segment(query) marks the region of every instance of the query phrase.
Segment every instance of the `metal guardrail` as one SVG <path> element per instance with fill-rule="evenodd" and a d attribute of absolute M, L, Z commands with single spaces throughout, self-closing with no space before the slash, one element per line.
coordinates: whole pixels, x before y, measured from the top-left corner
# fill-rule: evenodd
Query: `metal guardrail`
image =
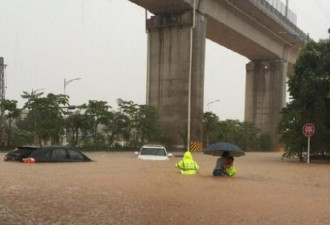
<path fill-rule="evenodd" d="M 287 9 L 285 4 L 283 3 L 279 0 L 265 0 L 273 7 L 292 23 L 295 25 L 297 25 L 297 18 L 296 14 L 293 13 L 289 8 Z M 285 11 L 288 10 L 287 12 Z"/>
<path fill-rule="evenodd" d="M 289 22 L 296 26 L 297 22 L 297 17 L 289 8 L 287 12 L 286 11 L 286 5 L 279 0 L 249 0 L 256 3 L 261 6 L 265 9 L 270 12 L 278 18 L 282 20 L 284 22 Z"/>
<path fill-rule="evenodd" d="M 308 40 L 309 39 L 308 35 L 307 35 L 297 27 L 297 16 L 291 10 L 286 8 L 286 5 L 279 0 L 248 0 L 254 4 L 259 6 L 271 14 L 280 21 L 281 21 L 290 27 L 292 30 L 287 32 L 288 35 L 294 36 L 304 42 Z"/>

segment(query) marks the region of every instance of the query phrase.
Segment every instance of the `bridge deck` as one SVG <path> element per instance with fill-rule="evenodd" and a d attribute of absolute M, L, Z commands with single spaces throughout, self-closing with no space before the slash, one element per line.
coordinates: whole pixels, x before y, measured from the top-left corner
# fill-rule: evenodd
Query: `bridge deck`
<path fill-rule="evenodd" d="M 208 21 L 207 32 L 206 37 L 213 41 L 246 57 L 251 60 L 264 58 L 262 59 L 282 58 L 284 51 L 289 51 L 287 59 L 290 63 L 294 63 L 296 59 L 298 50 L 304 43 L 306 36 L 303 32 L 275 9 L 269 10 L 272 6 L 265 0 L 179 0 L 129 0 L 143 7 L 152 13 L 157 15 L 159 14 L 178 13 L 194 9 L 192 8 L 195 1 L 196 10 L 204 14 Z"/>

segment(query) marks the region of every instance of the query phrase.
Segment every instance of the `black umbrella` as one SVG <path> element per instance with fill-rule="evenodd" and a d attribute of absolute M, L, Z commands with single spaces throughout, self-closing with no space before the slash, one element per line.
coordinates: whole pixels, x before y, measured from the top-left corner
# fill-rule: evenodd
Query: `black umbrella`
<path fill-rule="evenodd" d="M 216 156 L 220 156 L 226 151 L 228 152 L 230 156 L 236 157 L 245 155 L 245 153 L 241 148 L 236 145 L 230 143 L 222 142 L 216 142 L 218 143 L 211 144 L 204 149 L 204 154 L 207 154 Z"/>

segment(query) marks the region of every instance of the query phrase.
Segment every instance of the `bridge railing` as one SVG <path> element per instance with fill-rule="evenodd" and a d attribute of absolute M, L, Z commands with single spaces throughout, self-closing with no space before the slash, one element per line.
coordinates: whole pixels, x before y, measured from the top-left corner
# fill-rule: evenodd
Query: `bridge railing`
<path fill-rule="evenodd" d="M 287 19 L 292 23 L 295 25 L 297 25 L 297 18 L 296 14 L 293 13 L 289 8 L 287 9 L 286 6 L 282 1 L 278 0 L 266 0 L 269 4 L 279 12 L 280 12 L 282 16 L 283 16 Z M 286 9 L 287 11 L 288 9 L 287 13 L 286 14 Z"/>
<path fill-rule="evenodd" d="M 260 5 L 265 9 L 270 12 L 274 15 L 280 19 L 284 22 L 289 22 L 294 25 L 296 26 L 297 22 L 297 17 L 289 8 L 286 14 L 286 5 L 279 0 L 249 0 Z"/>
<path fill-rule="evenodd" d="M 270 13 L 276 18 L 289 26 L 292 31 L 287 33 L 295 36 L 303 41 L 304 41 L 308 40 L 308 36 L 296 26 L 297 22 L 297 16 L 291 10 L 286 8 L 286 5 L 279 0 L 250 0 L 250 2 L 252 2 L 256 5 L 260 6 L 265 10 Z M 287 12 L 285 11 L 288 10 Z"/>

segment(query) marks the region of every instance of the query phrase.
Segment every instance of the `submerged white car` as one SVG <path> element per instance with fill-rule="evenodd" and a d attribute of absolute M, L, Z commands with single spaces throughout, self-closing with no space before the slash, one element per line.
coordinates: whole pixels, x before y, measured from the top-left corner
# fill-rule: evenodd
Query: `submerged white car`
<path fill-rule="evenodd" d="M 141 147 L 140 152 L 135 152 L 139 159 L 150 160 L 169 160 L 169 158 L 167 158 L 172 156 L 172 154 L 171 153 L 167 153 L 166 148 L 160 145 L 145 145 Z"/>

